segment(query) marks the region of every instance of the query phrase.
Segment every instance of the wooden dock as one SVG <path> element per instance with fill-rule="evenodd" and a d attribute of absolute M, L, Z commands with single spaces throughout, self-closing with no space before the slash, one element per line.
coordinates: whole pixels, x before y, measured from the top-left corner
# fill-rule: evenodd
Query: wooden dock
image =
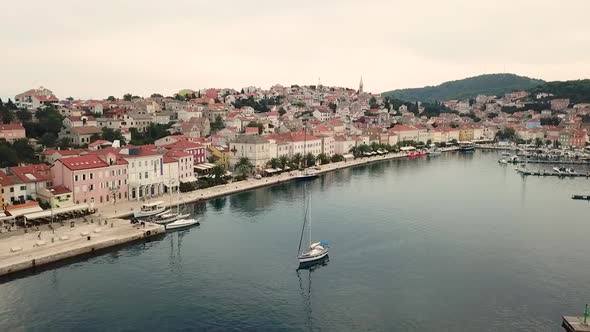
<path fill-rule="evenodd" d="M 567 316 L 563 316 L 562 319 L 562 326 L 566 331 L 571 332 L 590 332 L 590 326 L 586 323 L 584 323 L 584 317 Z"/>
<path fill-rule="evenodd" d="M 553 164 L 557 165 L 559 164 L 568 165 L 590 165 L 590 161 L 588 160 L 515 160 L 517 161 L 508 160 L 508 162 L 525 164 L 523 163 L 538 164 Z"/>
<path fill-rule="evenodd" d="M 546 176 L 569 177 L 581 177 L 590 178 L 590 172 L 586 173 L 577 172 L 571 173 L 565 173 L 553 171 L 537 170 L 539 171 L 532 171 L 520 169 L 517 169 L 517 172 L 525 176 Z"/>

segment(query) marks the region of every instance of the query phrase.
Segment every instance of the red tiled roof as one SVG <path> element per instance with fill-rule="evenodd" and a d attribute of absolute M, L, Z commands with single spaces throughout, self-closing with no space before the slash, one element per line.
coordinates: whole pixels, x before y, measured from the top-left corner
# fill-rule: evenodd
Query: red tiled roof
<path fill-rule="evenodd" d="M 16 123 L 14 124 L 0 124 L 0 131 L 9 130 L 25 130 L 25 128 L 20 123 Z"/>
<path fill-rule="evenodd" d="M 58 160 L 58 162 L 61 162 L 64 166 L 73 171 L 78 170 L 90 169 L 97 168 L 108 167 L 108 164 L 97 156 L 95 155 L 87 155 L 83 156 L 63 159 Z"/>
<path fill-rule="evenodd" d="M 13 176 L 9 176 L 7 175 L 2 171 L 0 171 L 0 185 L 5 186 L 9 186 L 14 184 L 17 183 L 17 178 Z"/>
<path fill-rule="evenodd" d="M 23 182 L 27 183 L 31 183 L 43 181 L 48 181 L 50 178 L 50 169 L 48 165 L 42 164 L 36 165 L 29 165 L 14 167 L 10 167 L 9 171 Z"/>
<path fill-rule="evenodd" d="M 55 187 L 51 187 L 45 188 L 54 195 L 60 195 L 70 193 L 72 193 L 73 192 L 69 189 L 63 186 L 53 186 Z"/>
<path fill-rule="evenodd" d="M 172 149 L 185 150 L 192 149 L 205 148 L 199 143 L 197 143 L 186 140 L 183 140 L 175 142 L 162 146 L 165 148 L 168 149 Z"/>

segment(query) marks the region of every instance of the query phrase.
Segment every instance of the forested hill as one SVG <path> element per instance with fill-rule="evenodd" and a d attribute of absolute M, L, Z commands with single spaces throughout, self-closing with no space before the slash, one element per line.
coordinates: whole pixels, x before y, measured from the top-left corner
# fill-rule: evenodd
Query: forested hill
<path fill-rule="evenodd" d="M 507 93 L 519 90 L 530 90 L 545 82 L 542 80 L 533 79 L 513 74 L 487 74 L 454 81 L 446 82 L 436 86 L 430 86 L 419 88 L 399 89 L 382 93 L 383 96 L 388 96 L 407 101 L 430 101 L 441 100 L 464 99 L 473 98 L 480 94 L 501 96 Z"/>

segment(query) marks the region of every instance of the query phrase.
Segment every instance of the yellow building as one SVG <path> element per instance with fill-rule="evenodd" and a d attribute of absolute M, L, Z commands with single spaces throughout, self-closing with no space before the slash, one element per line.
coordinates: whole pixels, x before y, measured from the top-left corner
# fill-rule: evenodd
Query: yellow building
<path fill-rule="evenodd" d="M 210 154 L 215 157 L 215 164 L 221 165 L 222 166 L 227 170 L 229 169 L 229 156 L 230 152 L 227 146 L 216 146 L 212 145 L 207 148 Z"/>
<path fill-rule="evenodd" d="M 460 128 L 459 133 L 459 141 L 472 141 L 474 138 L 474 132 L 473 128 Z"/>

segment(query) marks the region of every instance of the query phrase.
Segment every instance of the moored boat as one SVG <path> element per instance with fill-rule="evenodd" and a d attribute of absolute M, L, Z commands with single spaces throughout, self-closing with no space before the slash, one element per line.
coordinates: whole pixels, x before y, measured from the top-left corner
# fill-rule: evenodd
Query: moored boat
<path fill-rule="evenodd" d="M 165 225 L 165 229 L 168 230 L 187 228 L 194 225 L 198 225 L 201 223 L 196 219 L 179 219 L 177 220 Z"/>
<path fill-rule="evenodd" d="M 309 195 L 306 200 L 306 204 L 304 220 L 300 241 L 298 252 L 298 260 L 300 264 L 307 264 L 313 262 L 318 261 L 325 257 L 328 253 L 330 248 L 328 243 L 323 241 L 312 243 L 311 241 L 312 237 L 311 218 L 311 201 Z M 303 251 L 301 251 L 303 241 L 305 232 L 306 224 L 309 231 L 309 246 Z"/>
<path fill-rule="evenodd" d="M 156 201 L 154 202 L 146 203 L 142 204 L 139 211 L 135 211 L 134 213 L 134 217 L 137 218 L 142 218 L 156 215 L 165 212 L 165 208 L 162 201 Z"/>

